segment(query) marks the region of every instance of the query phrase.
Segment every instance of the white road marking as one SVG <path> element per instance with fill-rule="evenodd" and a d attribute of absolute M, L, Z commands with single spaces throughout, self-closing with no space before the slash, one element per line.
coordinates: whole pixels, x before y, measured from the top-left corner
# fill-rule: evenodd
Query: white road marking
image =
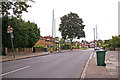
<path fill-rule="evenodd" d="M 88 60 L 82 73 L 81 78 L 84 79 L 85 77 L 85 73 L 87 69 L 88 65 L 89 62 L 92 57 L 92 56 L 94 52 L 92 52 Z"/>
<path fill-rule="evenodd" d="M 94 51 L 94 57 L 96 57 L 96 53 Z"/>
<path fill-rule="evenodd" d="M 47 62 L 52 61 L 58 58 L 53 58 L 55 59 L 51 59 L 43 61 L 43 62 Z"/>
<path fill-rule="evenodd" d="M 27 66 L 22 68 L 21 68 L 8 72 L 0 75 L 0 77 L 13 73 L 19 71 L 30 67 L 31 66 Z"/>
<path fill-rule="evenodd" d="M 93 54 L 95 53 L 93 52 L 92 52 L 89 58 L 90 59 L 91 59 Z"/>

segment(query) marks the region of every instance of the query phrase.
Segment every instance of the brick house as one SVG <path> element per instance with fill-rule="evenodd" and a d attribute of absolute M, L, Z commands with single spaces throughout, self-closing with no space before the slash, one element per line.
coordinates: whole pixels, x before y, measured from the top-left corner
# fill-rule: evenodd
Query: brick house
<path fill-rule="evenodd" d="M 80 43 L 80 48 L 87 47 L 85 48 L 90 48 L 90 43 L 86 41 L 84 41 Z"/>
<path fill-rule="evenodd" d="M 48 39 L 41 36 L 40 39 L 34 46 L 45 45 L 43 46 L 47 45 L 47 47 L 52 46 L 52 39 L 49 39 L 48 41 Z"/>

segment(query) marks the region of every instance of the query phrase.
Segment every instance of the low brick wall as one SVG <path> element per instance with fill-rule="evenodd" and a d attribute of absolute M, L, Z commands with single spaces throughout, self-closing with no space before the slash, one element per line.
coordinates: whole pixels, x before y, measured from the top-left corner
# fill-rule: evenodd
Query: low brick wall
<path fill-rule="evenodd" d="M 120 48 L 115 48 L 116 51 L 120 51 Z"/>
<path fill-rule="evenodd" d="M 110 49 L 106 49 L 104 50 L 110 51 Z"/>
<path fill-rule="evenodd" d="M 44 48 L 35 48 L 35 52 L 43 52 L 44 50 Z"/>
<path fill-rule="evenodd" d="M 33 53 L 33 48 L 15 48 L 14 50 L 14 54 L 17 55 L 22 54 L 26 54 Z M 12 48 L 5 48 L 4 51 L 5 54 L 8 55 L 12 55 L 13 53 Z"/>
<path fill-rule="evenodd" d="M 120 51 L 120 48 L 115 48 L 115 51 Z M 110 49 L 106 49 L 104 50 L 110 51 Z"/>

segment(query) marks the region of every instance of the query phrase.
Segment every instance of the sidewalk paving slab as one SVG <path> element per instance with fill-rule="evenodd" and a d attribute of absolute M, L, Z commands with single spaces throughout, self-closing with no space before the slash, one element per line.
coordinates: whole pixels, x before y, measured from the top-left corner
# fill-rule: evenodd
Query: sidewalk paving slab
<path fill-rule="evenodd" d="M 86 79 L 91 80 L 93 79 L 96 80 L 98 79 L 99 80 L 99 79 L 104 80 L 118 80 L 119 79 L 118 74 L 118 59 L 117 61 L 118 57 L 117 54 L 113 54 L 111 55 L 107 55 L 106 58 L 106 66 L 97 66 L 97 57 L 95 57 L 89 60 L 89 61 L 85 74 L 84 80 L 88 80 Z M 111 53 L 109 51 L 108 50 L 107 54 Z"/>
<path fill-rule="evenodd" d="M 103 78 L 109 75 L 109 73 L 108 73 L 106 68 L 103 66 L 97 66 L 97 63 L 96 58 L 97 57 L 93 58 L 89 61 L 87 69 L 85 74 L 85 78 Z"/>

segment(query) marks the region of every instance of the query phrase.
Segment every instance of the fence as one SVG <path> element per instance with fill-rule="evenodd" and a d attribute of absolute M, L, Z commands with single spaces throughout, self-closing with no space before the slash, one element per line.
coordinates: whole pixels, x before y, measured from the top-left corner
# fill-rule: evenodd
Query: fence
<path fill-rule="evenodd" d="M 33 48 L 33 52 L 41 52 L 45 50 L 42 48 Z"/>
<path fill-rule="evenodd" d="M 24 54 L 28 54 L 33 53 L 33 47 L 31 48 L 16 48 L 14 49 L 14 53 L 15 55 Z M 2 54 L 5 55 L 12 55 L 13 53 L 13 52 L 12 48 L 5 48 L 2 50 Z M 41 52 L 45 50 L 42 48 L 35 48 L 35 52 Z"/>
<path fill-rule="evenodd" d="M 116 51 L 120 51 L 120 48 L 115 48 Z"/>

